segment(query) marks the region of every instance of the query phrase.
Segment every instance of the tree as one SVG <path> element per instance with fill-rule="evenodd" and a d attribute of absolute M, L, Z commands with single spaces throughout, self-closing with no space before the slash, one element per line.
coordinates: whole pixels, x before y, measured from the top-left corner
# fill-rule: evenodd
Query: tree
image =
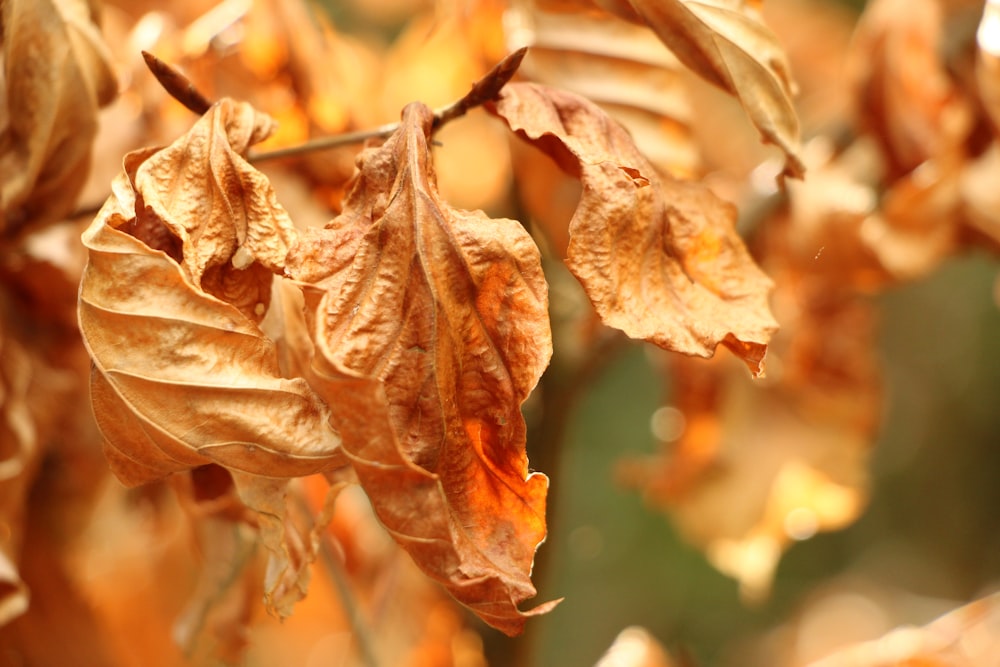
<path fill-rule="evenodd" d="M 169 9 L 65 0 L 4 0 L 2 16 L 6 102 L 3 123 L 3 471 L 2 632 L 9 659 L 34 664 L 259 664 L 347 659 L 363 664 L 520 664 L 558 660 L 532 637 L 560 600 L 534 601 L 537 578 L 571 566 L 542 550 L 554 511 L 547 490 L 562 462 L 587 458 L 568 433 L 581 400 L 619 355 L 645 341 L 646 373 L 661 376 L 670 398 L 651 417 L 661 453 L 620 457 L 603 471 L 669 514 L 676 532 L 737 583 L 745 605 L 765 604 L 781 554 L 791 545 L 856 522 L 869 502 L 869 456 L 884 415 L 874 296 L 931 274 L 948 258 L 978 247 L 995 251 L 995 4 L 876 1 L 855 17 L 819 1 L 773 2 L 766 21 L 760 4 L 733 0 L 475 4 L 452 9 L 410 7 L 384 24 L 359 8 L 333 7 L 332 20 L 305 3 L 225 3 Z M 987 664 L 997 598 L 985 597 L 922 630 L 922 644 L 859 643 L 816 664 Z M 623 631 L 600 664 L 654 665 L 720 659 L 674 626 L 666 652 L 644 629 Z M 859 636 L 811 641 L 804 613 L 782 630 L 796 641 L 753 648 L 760 664 L 804 664 Z M 603 531 L 586 522 L 563 534 L 584 561 L 605 549 Z M 289 642 L 301 617 L 340 634 Z M 888 615 L 871 594 L 860 607 Z M 270 627 L 262 608 L 290 625 Z M 71 642 L 46 641 L 56 626 Z"/>

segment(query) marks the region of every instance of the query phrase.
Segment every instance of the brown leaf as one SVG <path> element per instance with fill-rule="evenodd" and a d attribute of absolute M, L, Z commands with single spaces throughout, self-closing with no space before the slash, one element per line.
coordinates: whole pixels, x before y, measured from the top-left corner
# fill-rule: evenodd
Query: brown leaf
<path fill-rule="evenodd" d="M 110 65 L 109 53 L 86 0 L 8 0 L 2 6 L 3 53 L 6 117 L 0 133 L 0 171 L 2 182 L 0 228 L 57 219 L 70 212 L 86 178 L 92 143 L 97 131 L 97 108 L 110 102 L 117 93 L 117 82 Z"/>
<path fill-rule="evenodd" d="M 857 102 L 863 122 L 883 146 L 892 176 L 908 173 L 928 159 L 941 158 L 946 152 L 960 150 L 970 127 L 970 111 L 961 91 L 952 80 L 939 54 L 944 23 L 941 3 L 934 0 L 879 0 L 868 4 L 855 32 L 850 62 L 857 93 Z"/>
<path fill-rule="evenodd" d="M 690 130 L 693 113 L 683 66 L 648 26 L 631 23 L 583 2 L 562 4 L 555 8 L 542 0 L 514 3 L 505 16 L 504 23 L 509 42 L 531 46 L 519 73 L 535 82 L 575 92 L 596 103 L 630 132 L 646 158 L 662 171 L 681 177 L 693 175 L 700 168 L 700 157 Z"/>
<path fill-rule="evenodd" d="M 547 153 L 565 170 L 581 179 L 584 192 L 570 225 L 570 243 L 565 263 L 581 282 L 604 322 L 635 337 L 684 354 L 710 357 L 719 343 L 726 345 L 745 361 L 753 373 L 760 374 L 768 340 L 776 325 L 766 305 L 772 282 L 756 267 L 734 228 L 736 210 L 700 185 L 658 176 L 623 129 L 590 102 L 573 94 L 532 84 L 508 84 L 492 109 L 521 137 Z"/>
<path fill-rule="evenodd" d="M 668 511 L 685 537 L 704 550 L 716 568 L 739 580 L 742 596 L 753 602 L 766 596 L 782 552 L 796 541 L 806 539 L 818 532 L 840 529 L 854 521 L 866 504 L 868 482 L 867 463 L 881 415 L 882 391 L 874 344 L 875 329 L 870 304 L 858 298 L 850 287 L 829 285 L 822 273 L 811 274 L 796 267 L 784 267 L 776 276 L 775 310 L 782 327 L 769 349 L 770 373 L 764 384 L 751 382 L 731 360 L 719 359 L 707 364 L 680 357 L 669 359 L 673 400 L 661 418 L 673 421 L 671 428 L 662 428 L 665 452 L 655 460 L 641 460 L 623 468 L 626 476 L 642 487 L 648 500 Z"/>
<path fill-rule="evenodd" d="M 624 17 L 635 20 L 636 16 L 649 25 L 682 62 L 701 77 L 737 97 L 766 142 L 777 144 L 786 154 L 784 174 L 800 178 L 805 171 L 800 156 L 798 119 L 791 98 L 795 89 L 784 52 L 773 33 L 765 26 L 757 8 L 745 0 L 629 0 L 630 10 Z"/>
<path fill-rule="evenodd" d="M 162 151 L 137 151 L 125 157 L 126 170 L 113 185 L 114 193 L 82 238 L 90 256 L 81 287 L 79 310 L 81 329 L 95 366 L 93 392 L 95 414 L 107 440 L 108 452 L 123 483 L 134 484 L 215 461 L 228 468 L 274 477 L 295 476 L 333 467 L 338 463 L 338 438 L 327 423 L 328 411 L 303 380 L 280 378 L 274 344 L 256 326 L 270 297 L 270 272 L 232 266 L 240 255 L 273 266 L 290 229 L 273 207 L 273 192 L 258 192 L 263 176 L 251 169 L 225 141 L 246 143 L 253 134 L 238 122 L 246 118 L 246 109 L 224 101 L 203 118 L 188 136 Z M 215 136 L 224 129 L 233 135 Z"/>
<path fill-rule="evenodd" d="M 551 356 L 546 287 L 537 250 L 525 230 L 514 220 L 491 220 L 481 213 L 453 209 L 438 197 L 428 146 L 432 115 L 427 107 L 416 103 L 405 108 L 401 129 L 380 148 L 366 151 L 341 215 L 302 243 L 289 257 L 289 274 L 303 282 L 308 307 L 315 317 L 317 386 L 330 405 L 350 459 L 381 521 L 424 571 L 490 624 L 511 635 L 521 631 L 526 616 L 549 610 L 552 602 L 523 614 L 516 605 L 535 594 L 529 576 L 536 548 L 545 537 L 545 475 L 528 473 L 522 405 Z"/>

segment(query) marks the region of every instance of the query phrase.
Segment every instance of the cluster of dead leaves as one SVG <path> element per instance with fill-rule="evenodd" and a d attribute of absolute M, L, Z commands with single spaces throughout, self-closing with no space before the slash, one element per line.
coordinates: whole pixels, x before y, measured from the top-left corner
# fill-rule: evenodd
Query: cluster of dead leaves
<path fill-rule="evenodd" d="M 275 121 L 249 103 L 228 96 L 211 105 L 191 92 L 187 105 L 204 114 L 180 137 L 164 147 L 139 148 L 126 154 L 106 202 L 81 237 L 88 257 L 80 284 L 78 322 L 92 366 L 90 393 L 107 460 L 118 479 L 129 487 L 187 473 L 200 504 L 228 497 L 240 499 L 203 512 L 254 525 L 270 555 L 262 590 L 268 607 L 283 616 L 304 593 L 327 508 L 303 527 L 290 518 L 286 500 L 288 480 L 322 473 L 330 483 L 328 505 L 347 481 L 364 487 L 379 519 L 417 564 L 488 623 L 515 635 L 527 616 L 549 610 L 553 602 L 522 613 L 518 605 L 536 593 L 529 577 L 536 548 L 545 538 L 546 477 L 528 470 L 522 407 L 551 357 L 547 289 L 539 251 L 521 223 L 452 207 L 439 193 L 430 143 L 439 118 L 420 101 L 407 105 L 392 136 L 360 153 L 336 217 L 322 228 L 293 222 L 268 178 L 249 161 L 250 149 L 275 134 Z M 656 173 L 625 131 L 586 98 L 532 83 L 503 84 L 494 72 L 473 93 L 517 135 L 539 148 L 582 184 L 584 194 L 569 226 L 568 262 L 605 323 L 671 350 L 708 357 L 723 343 L 758 373 L 773 323 L 766 304 L 770 282 L 755 266 L 732 227 L 734 211 L 701 186 Z M 63 218 L 76 206 L 100 106 L 115 93 L 111 59 L 87 4 L 5 3 L 4 40 L 10 117 L 4 136 L 4 159 L 25 161 L 5 166 L 4 229 L 9 239 Z M 752 95 L 727 68 L 726 55 L 696 55 L 688 64 L 735 94 Z M 714 34 L 714 27 L 683 15 L 642 17 L 666 34 L 679 29 L 695 43 Z M 10 372 L 14 396 L 5 402 L 17 451 L 29 450 L 31 432 L 16 393 L 23 373 Z M 323 110 L 322 83 L 295 71 L 295 53 L 284 61 L 309 110 Z M 791 140 L 765 114 L 755 118 L 767 137 L 788 149 Z M 246 13 L 226 6 L 214 39 L 225 40 L 227 24 Z M 59 41 L 61 59 L 37 60 Z M 11 598 L 24 610 L 23 589 Z M 71 133 L 72 152 L 60 147 Z M 755 59 L 743 50 L 737 62 Z"/>
<path fill-rule="evenodd" d="M 817 134 L 803 150 L 788 57 L 754 1 L 489 2 L 431 39 L 444 41 L 433 78 L 415 76 L 422 63 L 406 51 L 383 53 L 310 17 L 304 3 L 230 1 L 183 9 L 107 4 L 102 28 L 123 38 L 104 41 L 95 2 L 10 0 L 3 3 L 4 114 L 0 142 L 3 266 L 0 384 L 0 511 L 11 528 L 0 546 L 0 623 L 24 615 L 30 600 L 18 564 L 47 544 L 24 538 L 26 503 L 45 454 L 69 428 L 84 435 L 72 453 L 92 472 L 98 441 L 115 477 L 129 487 L 170 480 L 207 560 L 177 631 L 185 646 L 194 647 L 209 624 L 229 661 L 244 651 L 251 591 L 282 617 L 306 594 L 313 560 L 330 547 L 325 529 L 350 484 L 362 487 L 378 520 L 420 569 L 488 624 L 512 635 L 556 602 L 520 610 L 535 593 L 531 565 L 546 534 L 547 477 L 529 469 L 523 408 L 552 356 L 548 287 L 538 244 L 520 222 L 467 209 L 498 203 L 513 172 L 528 208 L 582 287 L 599 322 L 670 352 L 675 410 L 686 423 L 669 455 L 627 474 L 753 596 L 763 593 L 786 544 L 853 521 L 864 505 L 866 451 L 878 423 L 880 394 L 870 311 L 862 295 L 924 273 L 970 242 L 996 243 L 991 120 L 997 117 L 993 2 L 982 19 L 976 73 L 939 59 L 944 8 L 924 0 L 903 12 L 889 0 L 871 3 L 855 37 L 857 118 L 846 141 Z M 754 129 L 784 156 L 768 175 L 788 187 L 786 201 L 767 190 L 751 253 L 735 230 L 737 210 L 693 177 L 714 166 L 696 138 L 699 120 L 690 74 L 737 99 Z M 112 193 L 82 233 L 86 268 L 66 219 L 81 203 L 101 111 L 117 94 L 118 160 L 95 161 Z M 269 149 L 390 121 L 400 120 L 361 150 L 340 148 L 265 171 L 259 158 Z M 149 82 L 136 55 L 143 47 L 185 65 L 209 103 L 192 93 L 195 121 Z M 465 138 L 429 106 L 452 101 L 478 76 L 471 97 L 532 152 L 482 161 L 483 146 L 505 153 L 505 132 L 480 114 Z M 505 12 L 509 46 L 531 45 L 523 82 L 505 83 L 512 67 L 485 70 L 501 54 L 500 13 Z M 571 184 L 569 204 L 531 188 L 540 154 Z M 99 439 L 79 404 L 50 419 L 88 384 Z M 764 387 L 726 357 L 706 362 L 722 344 L 758 377 L 770 362 Z M 101 476 L 68 478 L 99 498 Z M 400 40 L 426 39 L 429 19 Z M 79 279 L 78 323 L 67 311 Z M 267 549 L 267 563 L 253 565 L 256 541 Z M 113 55 L 107 43 L 125 44 L 131 52 Z M 304 478 L 313 504 L 302 509 Z M 655 650 L 647 664 L 670 664 Z"/>

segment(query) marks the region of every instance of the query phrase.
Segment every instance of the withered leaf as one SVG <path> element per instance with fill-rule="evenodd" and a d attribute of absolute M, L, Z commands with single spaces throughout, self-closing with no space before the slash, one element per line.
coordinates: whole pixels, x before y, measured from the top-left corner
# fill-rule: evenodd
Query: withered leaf
<path fill-rule="evenodd" d="M 962 160 L 963 143 L 970 129 L 970 110 L 961 90 L 953 81 L 940 55 L 941 42 L 945 32 L 943 6 L 934 0 L 878 0 L 868 3 L 855 31 L 850 57 L 862 122 L 881 144 L 892 176 L 908 173 L 929 159 L 941 159 L 953 152 Z"/>
<path fill-rule="evenodd" d="M 246 104 L 223 100 L 205 115 L 187 135 L 163 150 L 145 149 L 125 156 L 125 171 L 113 183 L 113 193 L 82 238 L 90 256 L 81 284 L 79 311 L 81 330 L 94 364 L 92 387 L 95 414 L 106 439 L 106 452 L 121 481 L 135 485 L 174 472 L 214 462 L 230 469 L 274 478 L 297 476 L 328 469 L 342 463 L 338 437 L 328 423 L 329 411 L 303 379 L 281 378 L 275 345 L 257 326 L 269 303 L 272 278 L 295 231 L 264 177 L 238 154 L 265 135 L 269 122 Z"/>
<path fill-rule="evenodd" d="M 701 185 L 658 176 L 623 129 L 590 102 L 574 94 L 533 84 L 507 85 L 491 110 L 504 119 L 514 132 L 551 156 L 563 169 L 582 180 L 583 195 L 570 224 L 570 242 L 565 263 L 581 282 L 603 321 L 634 338 L 648 340 L 664 348 L 690 355 L 711 357 L 719 343 L 727 346 L 746 362 L 754 374 L 760 373 L 768 339 L 777 326 L 766 304 L 772 283 L 753 261 L 734 229 L 736 210 Z"/>
<path fill-rule="evenodd" d="M 650 161 L 661 170 L 680 176 L 696 173 L 700 158 L 689 125 L 694 113 L 683 74 L 684 67 L 649 27 L 620 19 L 584 2 L 562 3 L 555 8 L 542 1 L 513 3 L 505 15 L 504 25 L 510 41 L 528 44 L 531 48 L 519 72 L 535 82 L 572 91 L 596 103 L 627 128 Z"/>
<path fill-rule="evenodd" d="M 625 13 L 625 18 L 638 18 L 651 27 L 680 60 L 698 75 L 735 96 L 740 102 L 765 141 L 779 146 L 786 155 L 784 173 L 796 177 L 803 176 L 804 168 L 800 155 L 800 143 L 798 118 L 791 99 L 795 88 L 784 52 L 773 33 L 767 28 L 753 3 L 742 0 L 629 0 L 631 12 Z"/>
<path fill-rule="evenodd" d="M 117 94 L 117 82 L 110 64 L 110 55 L 86 0 L 4 0 L 2 14 L 5 122 L 0 130 L 0 206 L 0 228 L 54 220 L 70 212 L 87 175 L 91 146 L 97 131 L 97 108 L 110 102 Z"/>
<path fill-rule="evenodd" d="M 301 243 L 289 256 L 288 273 L 303 282 L 307 306 L 314 318 L 316 343 L 315 383 L 330 405 L 344 441 L 344 447 L 381 521 L 421 568 L 488 623 L 511 635 L 521 631 L 526 616 L 549 610 L 554 602 L 523 613 L 517 605 L 536 594 L 529 576 L 536 548 L 545 537 L 546 476 L 528 471 L 525 449 L 525 424 L 519 407 L 537 382 L 551 355 L 546 288 L 537 248 L 519 223 L 452 208 L 438 196 L 428 145 L 433 115 L 423 104 L 407 105 L 400 129 L 382 147 L 369 149 L 360 157 L 360 170 L 347 196 L 342 214 Z"/>

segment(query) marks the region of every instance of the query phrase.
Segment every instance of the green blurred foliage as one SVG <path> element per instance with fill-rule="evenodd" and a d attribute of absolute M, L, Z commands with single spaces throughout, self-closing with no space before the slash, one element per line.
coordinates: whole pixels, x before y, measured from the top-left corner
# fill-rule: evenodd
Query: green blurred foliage
<path fill-rule="evenodd" d="M 790 549 L 781 563 L 771 598 L 758 608 L 748 608 L 739 601 L 736 584 L 711 568 L 702 555 L 677 537 L 667 517 L 644 506 L 638 495 L 615 485 L 614 466 L 623 457 L 652 451 L 655 446 L 649 428 L 650 415 L 661 404 L 665 389 L 640 346 L 632 346 L 607 369 L 576 408 L 559 468 L 550 472 L 556 511 L 551 517 L 547 561 L 539 599 L 566 596 L 565 602 L 549 615 L 531 621 L 532 664 L 556 667 L 594 664 L 622 629 L 631 624 L 644 625 L 673 651 L 688 654 L 700 666 L 752 667 L 742 648 L 748 640 L 792 616 L 818 587 L 845 573 L 858 573 L 909 594 L 963 602 L 1000 583 L 1000 483 L 1000 408 L 1000 313 L 994 300 L 995 260 L 977 256 L 952 260 L 928 279 L 896 289 L 874 300 L 882 315 L 882 352 L 888 398 L 883 431 L 874 446 L 872 501 L 862 518 L 847 530 L 819 535 Z"/>

